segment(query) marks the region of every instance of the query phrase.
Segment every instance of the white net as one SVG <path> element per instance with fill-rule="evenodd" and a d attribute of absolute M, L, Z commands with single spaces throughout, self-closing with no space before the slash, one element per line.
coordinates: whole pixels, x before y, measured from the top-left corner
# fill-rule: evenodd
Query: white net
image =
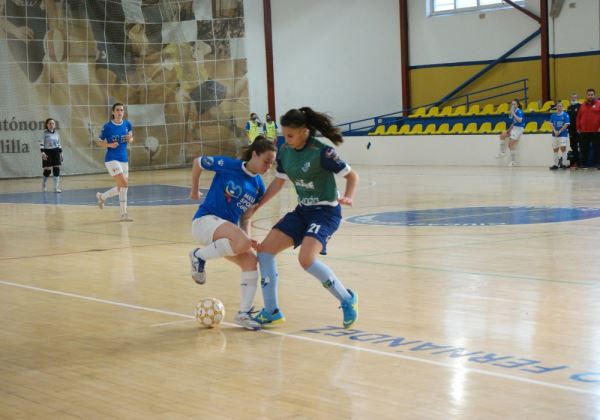
<path fill-rule="evenodd" d="M 244 42 L 243 0 L 0 0 L 0 77 L 4 99 L 0 105 L 0 177 L 39 176 L 41 166 L 38 148 L 45 118 L 50 117 L 57 119 L 65 157 L 62 173 L 85 173 L 103 171 L 103 151 L 93 144 L 101 126 L 109 120 L 111 104 L 122 101 L 126 107 L 126 118 L 133 124 L 135 140 L 130 151 L 130 165 L 132 169 L 182 166 L 199 154 L 235 154 L 243 136 L 243 127 L 249 113 Z"/>

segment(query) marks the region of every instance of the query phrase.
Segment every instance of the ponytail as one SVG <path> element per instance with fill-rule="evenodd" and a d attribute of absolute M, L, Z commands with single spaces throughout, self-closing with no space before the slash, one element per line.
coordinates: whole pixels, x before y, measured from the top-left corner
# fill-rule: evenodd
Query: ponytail
<path fill-rule="evenodd" d="M 276 151 L 276 147 L 274 143 L 263 136 L 259 134 L 254 140 L 251 144 L 244 148 L 241 155 L 241 160 L 248 162 L 252 157 L 253 152 L 256 152 L 257 155 L 261 155 L 263 153 L 267 151 Z"/>
<path fill-rule="evenodd" d="M 309 107 L 301 107 L 303 108 L 290 110 L 280 118 L 281 126 L 296 128 L 300 128 L 304 127 L 308 128 L 311 136 L 314 136 L 317 131 L 337 145 L 343 142 L 343 138 L 338 128 L 334 126 L 330 117 L 323 113 L 317 112 Z"/>

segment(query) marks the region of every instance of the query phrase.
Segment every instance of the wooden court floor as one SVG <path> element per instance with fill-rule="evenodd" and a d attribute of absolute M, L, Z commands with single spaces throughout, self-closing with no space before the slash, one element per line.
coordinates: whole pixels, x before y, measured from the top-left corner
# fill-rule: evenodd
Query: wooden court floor
<path fill-rule="evenodd" d="M 288 322 L 259 332 L 246 331 L 231 323 L 239 302 L 239 270 L 224 260 L 209 261 L 207 284 L 199 287 L 190 279 L 187 254 L 192 247 L 190 224 L 196 205 L 130 206 L 133 223 L 118 223 L 118 207 L 97 208 L 93 193 L 113 186 L 108 175 L 64 177 L 63 191 L 89 190 L 89 204 L 56 204 L 0 203 L 0 419 L 598 419 L 600 413 L 600 217 L 542 223 L 486 225 L 472 219 L 480 209 L 491 208 L 495 218 L 517 209 L 557 209 L 560 217 L 576 209 L 588 215 L 600 208 L 600 171 L 551 172 L 539 168 L 357 167 L 361 180 L 354 207 L 344 209 L 344 217 L 364 216 L 363 221 L 376 220 L 375 214 L 422 210 L 466 208 L 467 215 L 434 216 L 417 226 L 344 222 L 330 243 L 326 261 L 347 286 L 359 294 L 360 318 L 351 330 L 343 330 L 337 302 L 298 265 L 295 250 L 279 255 L 281 305 Z M 207 295 L 221 299 L 228 310 L 225 323 L 215 330 L 198 327 L 192 316 L 195 303 Z M 263 238 L 271 225 L 295 203 L 289 188 L 253 218 L 254 237 Z M 156 184 L 188 187 L 190 169 L 131 173 L 131 187 Z M 0 201 L 4 194 L 39 191 L 40 179 L 0 180 Z"/>

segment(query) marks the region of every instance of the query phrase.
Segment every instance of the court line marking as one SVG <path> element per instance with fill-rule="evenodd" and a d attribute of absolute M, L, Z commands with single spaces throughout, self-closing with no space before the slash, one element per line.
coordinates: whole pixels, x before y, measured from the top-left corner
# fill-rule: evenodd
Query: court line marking
<path fill-rule="evenodd" d="M 453 370 L 458 370 L 481 374 L 487 376 L 536 385 L 572 392 L 596 396 L 600 395 L 600 391 L 587 390 L 531 379 L 475 368 L 460 366 L 453 364 L 394 353 L 385 352 L 383 351 L 323 340 L 314 338 L 262 329 L 258 332 L 294 339 L 300 340 L 357 351 L 416 362 L 439 366 Z M 147 307 L 87 296 L 74 293 L 60 291 L 22 284 L 0 280 L 0 284 L 40 292 L 75 298 L 98 303 L 102 303 L 125 308 L 157 313 L 178 317 L 195 319 L 194 316 L 166 310 Z M 242 328 L 233 323 L 224 322 L 221 324 Z"/>

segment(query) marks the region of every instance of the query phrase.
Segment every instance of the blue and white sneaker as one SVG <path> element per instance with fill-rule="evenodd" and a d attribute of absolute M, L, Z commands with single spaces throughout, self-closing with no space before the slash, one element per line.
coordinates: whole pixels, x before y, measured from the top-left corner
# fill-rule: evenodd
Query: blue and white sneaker
<path fill-rule="evenodd" d="M 358 298 L 356 294 L 348 288 L 347 290 L 351 297 L 342 302 L 341 307 L 343 311 L 343 327 L 346 329 L 351 327 L 355 322 L 358 318 Z"/>
<path fill-rule="evenodd" d="M 284 315 L 279 309 L 275 309 L 272 313 L 269 313 L 264 307 L 254 319 L 257 322 L 262 325 L 272 325 L 282 323 L 286 320 Z"/>
<path fill-rule="evenodd" d="M 206 280 L 205 269 L 204 269 L 206 261 L 196 256 L 195 252 L 201 248 L 196 248 L 189 253 L 189 256 L 191 264 L 191 275 L 193 279 L 196 283 L 201 285 L 204 284 Z"/>

